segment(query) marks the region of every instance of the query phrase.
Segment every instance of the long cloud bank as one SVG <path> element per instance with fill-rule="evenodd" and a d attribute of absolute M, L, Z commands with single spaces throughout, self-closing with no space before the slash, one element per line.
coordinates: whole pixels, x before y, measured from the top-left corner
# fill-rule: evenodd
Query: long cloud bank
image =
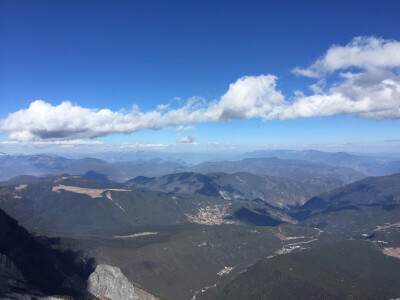
<path fill-rule="evenodd" d="M 207 103 L 203 98 L 195 97 L 188 100 L 186 104 L 176 109 L 169 109 L 167 105 L 159 106 L 155 111 L 141 112 L 135 104 L 130 111 L 112 111 L 108 109 L 97 110 L 73 105 L 67 100 L 56 106 L 41 100 L 33 101 L 28 108 L 9 114 L 7 118 L 0 121 L 0 131 L 8 134 L 10 140 L 22 142 L 49 140 L 68 140 L 82 138 L 94 138 L 116 133 L 126 134 L 147 129 L 158 129 L 180 125 L 204 122 L 216 122 L 257 118 L 266 120 L 279 119 L 283 120 L 303 117 L 330 116 L 340 114 L 347 114 L 358 117 L 381 119 L 400 119 L 400 42 L 372 37 L 357 37 L 345 46 L 333 46 L 320 58 L 307 68 L 296 68 L 292 71 L 297 75 L 315 78 L 319 81 L 311 87 L 313 93 L 307 96 L 300 92 L 294 99 L 287 100 L 277 88 L 277 77 L 273 75 L 245 76 L 230 85 L 228 91 L 218 99 Z M 336 80 L 327 87 L 327 79 L 331 75 Z"/>

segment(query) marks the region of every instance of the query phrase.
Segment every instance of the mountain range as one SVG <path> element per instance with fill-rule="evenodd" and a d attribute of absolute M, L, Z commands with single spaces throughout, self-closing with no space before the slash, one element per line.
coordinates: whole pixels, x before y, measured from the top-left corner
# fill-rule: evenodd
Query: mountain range
<path fill-rule="evenodd" d="M 165 175 L 151 178 L 140 176 L 130 180 L 124 184 L 127 188 L 134 189 L 149 190 L 183 194 L 199 194 L 217 197 L 229 200 L 252 200 L 257 199 L 265 202 L 273 206 L 280 207 L 294 206 L 303 204 L 312 197 L 326 191 L 329 191 L 342 185 L 341 180 L 326 178 L 290 178 L 266 176 L 245 172 L 226 174 L 228 173 L 215 173 L 203 174 L 190 172 Z"/>
<path fill-rule="evenodd" d="M 94 158 L 70 159 L 53 155 L 12 155 L 2 154 L 0 157 L 0 180 L 7 180 L 20 175 L 30 175 L 44 177 L 59 175 L 65 173 L 76 175 L 82 175 L 90 171 L 103 174 L 110 180 L 118 182 L 124 182 L 138 176 L 154 177 L 181 172 L 195 172 L 205 174 L 223 172 L 227 173 L 248 172 L 261 175 L 284 177 L 309 178 L 331 178 L 340 180 L 345 183 L 348 183 L 366 177 L 364 174 L 347 167 L 335 166 L 301 160 L 285 159 L 281 159 L 274 157 L 248 158 L 235 161 L 226 161 L 206 162 L 194 165 L 189 165 L 180 161 L 158 159 L 144 160 L 139 160 L 128 162 L 109 162 Z"/>
<path fill-rule="evenodd" d="M 262 157 L 228 161 L 208 162 L 193 165 L 159 159 L 131 162 L 107 162 L 97 159 L 70 159 L 54 156 L 2 156 L 3 175 L 12 174 L 12 163 L 16 166 L 13 175 L 26 169 L 26 173 L 0 182 L 0 279 L 0 298 L 15 292 L 39 298 L 48 295 L 78 299 L 94 299 L 87 293 L 86 280 L 97 264 L 99 273 L 116 274 L 117 286 L 128 285 L 146 295 L 163 299 L 389 299 L 399 297 L 400 275 L 400 173 L 366 177 L 367 163 L 360 157 L 339 153 L 333 154 L 304 152 L 304 160 L 299 159 L 300 152 L 288 152 L 282 158 L 261 156 L 274 154 L 256 153 Z M 386 158 L 384 164 L 396 166 L 396 158 Z M 348 160 L 358 160 L 358 165 L 340 165 Z M 98 290 L 109 289 L 100 280 Z M 371 165 L 379 165 L 376 157 L 371 159 Z M 34 272 L 41 269 L 40 277 Z"/>
<path fill-rule="evenodd" d="M 314 150 L 257 150 L 259 151 L 249 152 L 239 155 L 240 159 L 249 158 L 255 158 L 276 157 L 282 159 L 289 159 L 306 161 L 316 163 L 320 163 L 332 166 L 351 168 L 352 169 L 368 176 L 380 176 L 400 172 L 400 158 L 397 156 L 380 156 L 368 154 L 354 154 L 343 152 L 337 152 L 333 153 Z"/>
<path fill-rule="evenodd" d="M 30 183 L 7 186 L 0 188 L 0 208 L 6 210 L 9 215 L 15 218 L 28 229 L 48 234 L 57 235 L 105 233 L 109 234 L 128 227 L 148 225 L 171 225 L 189 221 L 191 217 L 195 220 L 201 218 L 200 211 L 214 209 L 219 212 L 221 216 L 215 216 L 216 223 L 227 213 L 228 205 L 224 199 L 199 195 L 191 195 L 171 194 L 151 191 L 129 190 L 115 184 L 102 182 L 78 176 L 61 175 L 54 177 L 44 178 Z"/>

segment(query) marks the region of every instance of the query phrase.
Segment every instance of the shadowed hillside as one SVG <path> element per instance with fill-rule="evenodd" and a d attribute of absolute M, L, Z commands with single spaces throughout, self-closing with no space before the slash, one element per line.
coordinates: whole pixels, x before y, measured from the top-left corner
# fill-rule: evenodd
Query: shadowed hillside
<path fill-rule="evenodd" d="M 16 267 L 22 273 L 21 284 L 15 289 L 12 284 L 9 287 L 0 285 L 0 294 L 10 293 L 14 291 L 23 292 L 30 292 L 31 290 L 38 289 L 42 292 L 49 294 L 59 294 L 72 295 L 77 299 L 85 298 L 90 299 L 88 295 L 85 296 L 86 282 L 87 278 L 94 268 L 93 260 L 82 261 L 79 253 L 57 247 L 58 243 L 57 239 L 48 239 L 44 237 L 34 237 L 18 224 L 15 220 L 11 218 L 2 210 L 0 210 L 0 254 L 6 256 Z M 60 248 L 55 251 L 55 247 Z"/>

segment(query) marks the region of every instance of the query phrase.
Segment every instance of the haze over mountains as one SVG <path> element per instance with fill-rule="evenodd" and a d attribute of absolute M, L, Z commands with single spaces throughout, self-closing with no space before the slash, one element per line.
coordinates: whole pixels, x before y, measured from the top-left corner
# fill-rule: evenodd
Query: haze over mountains
<path fill-rule="evenodd" d="M 106 175 L 111 179 L 117 181 L 124 181 L 140 175 L 146 175 L 151 176 L 172 173 L 182 170 L 182 166 L 180 163 L 164 161 L 157 159 L 147 161 L 125 162 L 122 163 L 118 162 L 112 163 L 93 158 L 73 159 L 67 159 L 59 156 L 51 155 L 0 155 L 0 179 L 6 180 L 19 175 L 52 176 L 65 173 L 77 175 L 81 175 L 89 171 L 95 171 Z"/>
<path fill-rule="evenodd" d="M 307 161 L 316 163 L 320 163 L 335 166 L 351 168 L 364 174 L 370 176 L 386 175 L 399 172 L 400 164 L 400 160 L 398 156 L 381 156 L 364 154 L 364 155 L 359 154 L 357 155 L 344 152 L 337 152 L 335 153 L 312 150 L 304 150 L 300 151 L 292 150 L 261 150 L 257 151 L 245 153 L 238 157 L 249 158 L 274 157 L 285 159 L 290 159 Z"/>
<path fill-rule="evenodd" d="M 16 155 L 0 154 L 0 180 L 7 180 L 19 175 L 52 176 L 66 173 L 76 175 L 81 175 L 89 171 L 94 171 L 105 175 L 111 180 L 123 182 L 138 176 L 152 177 L 181 172 L 195 172 L 203 174 L 221 172 L 229 173 L 244 172 L 249 172 L 262 175 L 284 177 L 313 178 L 317 177 L 338 179 L 347 183 L 369 176 L 384 175 L 400 172 L 400 157 L 386 157 L 364 156 L 342 153 L 332 153 L 317 151 L 303 151 L 281 150 L 263 151 L 241 154 L 236 160 L 204 162 L 197 164 L 188 164 L 172 155 L 162 154 L 163 159 L 155 158 L 145 160 L 123 161 L 111 162 L 115 160 L 108 156 L 110 162 L 95 158 L 69 159 L 54 155 Z"/>

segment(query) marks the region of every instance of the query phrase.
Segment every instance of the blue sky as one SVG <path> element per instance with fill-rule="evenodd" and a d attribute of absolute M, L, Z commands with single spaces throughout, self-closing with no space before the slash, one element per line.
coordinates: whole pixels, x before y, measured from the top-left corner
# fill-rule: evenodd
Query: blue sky
<path fill-rule="evenodd" d="M 0 1 L 0 151 L 43 151 L 69 148 L 73 151 L 95 151 L 107 149 L 138 149 L 185 150 L 283 148 L 316 148 L 331 151 L 381 151 L 398 152 L 400 141 L 400 115 L 398 47 L 400 39 L 400 2 L 396 1 L 42 1 L 4 1 Z M 323 58 L 335 44 L 349 53 L 356 48 L 361 50 L 359 55 L 348 57 L 345 64 Z M 184 106 L 196 96 L 196 103 L 178 117 L 164 115 Z M 137 117 L 132 111 L 138 111 L 142 114 L 155 111 L 160 104 L 157 115 Z M 261 84 L 263 90 L 255 94 L 255 102 L 244 105 Z M 393 63 L 379 62 L 383 52 Z M 105 119 L 95 113 L 108 108 Z M 360 90 L 371 91 L 375 98 L 365 100 L 369 94 Z M 42 100 L 35 109 L 29 106 L 36 100 Z M 310 113 L 309 108 L 316 100 L 319 104 Z M 69 101 L 70 105 L 55 109 L 64 101 Z M 365 54 L 367 58 L 362 63 L 357 58 Z M 309 89 L 315 83 L 321 90 Z M 333 52 L 334 60 L 341 55 Z M 188 130 L 177 130 L 181 125 Z M 324 61 L 315 66 L 319 58 Z"/>

